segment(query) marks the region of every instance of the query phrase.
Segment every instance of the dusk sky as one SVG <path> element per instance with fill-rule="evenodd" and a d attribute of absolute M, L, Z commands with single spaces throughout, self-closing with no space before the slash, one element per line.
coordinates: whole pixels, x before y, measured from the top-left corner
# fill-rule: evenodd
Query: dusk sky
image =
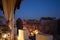
<path fill-rule="evenodd" d="M 59 18 L 60 17 L 60 0 L 23 0 L 20 6 L 20 9 L 16 10 L 16 13 L 15 13 L 15 19 L 19 18 L 20 17 L 21 19 L 38 19 L 42 17 L 56 17 L 56 18 Z M 0 13 L 2 13 L 1 11 Z M 1 14 L 0 14 L 1 15 Z"/>

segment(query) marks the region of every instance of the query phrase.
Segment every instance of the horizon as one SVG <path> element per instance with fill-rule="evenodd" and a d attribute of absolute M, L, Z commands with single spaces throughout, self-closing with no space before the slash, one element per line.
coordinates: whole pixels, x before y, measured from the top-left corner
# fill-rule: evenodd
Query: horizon
<path fill-rule="evenodd" d="M 15 19 L 19 18 L 24 19 L 40 19 L 42 17 L 53 17 L 60 18 L 60 0 L 23 0 L 20 6 L 20 9 L 16 9 L 15 14 Z M 0 9 L 0 15 L 4 16 L 2 11 Z"/>

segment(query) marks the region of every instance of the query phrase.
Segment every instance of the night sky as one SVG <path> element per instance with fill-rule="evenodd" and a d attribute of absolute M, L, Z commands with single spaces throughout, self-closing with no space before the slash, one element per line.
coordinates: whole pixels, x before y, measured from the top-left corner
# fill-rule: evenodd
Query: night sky
<path fill-rule="evenodd" d="M 16 10 L 15 16 L 15 20 L 16 19 L 20 17 L 22 19 L 40 19 L 42 17 L 54 17 L 59 18 L 60 16 L 60 0 L 23 0 L 20 6 L 20 9 Z M 0 15 L 2 15 L 2 12 L 0 11 L 1 14 Z"/>

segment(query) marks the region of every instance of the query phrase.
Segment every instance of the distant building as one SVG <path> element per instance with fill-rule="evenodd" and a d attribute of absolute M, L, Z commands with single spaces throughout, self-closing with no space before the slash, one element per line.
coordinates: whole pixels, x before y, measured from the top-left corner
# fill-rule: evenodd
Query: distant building
<path fill-rule="evenodd" d="M 23 29 L 28 29 L 30 31 L 34 31 L 36 29 L 43 33 L 51 34 L 56 33 L 57 29 L 56 26 L 57 28 L 57 23 L 56 19 L 49 17 L 43 17 L 39 20 L 32 19 L 26 20 L 22 20 L 23 22 Z"/>
<path fill-rule="evenodd" d="M 47 17 L 42 17 L 40 20 L 40 25 L 42 26 L 40 26 L 43 33 L 52 34 L 54 33 L 54 30 L 56 30 L 56 23 L 55 18 Z"/>

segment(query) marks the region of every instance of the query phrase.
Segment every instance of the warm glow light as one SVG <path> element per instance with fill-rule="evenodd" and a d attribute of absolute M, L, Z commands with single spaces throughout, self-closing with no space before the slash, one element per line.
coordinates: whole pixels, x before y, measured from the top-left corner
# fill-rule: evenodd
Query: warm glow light
<path fill-rule="evenodd" d="M 31 32 L 31 36 L 34 36 L 34 34 L 35 33 Z"/>
<path fill-rule="evenodd" d="M 19 34 L 18 35 L 18 40 L 24 40 L 24 34 L 23 30 L 18 30 Z"/>
<path fill-rule="evenodd" d="M 4 33 L 3 38 L 6 38 L 7 36 L 7 34 L 5 34 Z"/>
<path fill-rule="evenodd" d="M 39 33 L 38 30 L 35 30 L 34 33 L 37 34 Z"/>

